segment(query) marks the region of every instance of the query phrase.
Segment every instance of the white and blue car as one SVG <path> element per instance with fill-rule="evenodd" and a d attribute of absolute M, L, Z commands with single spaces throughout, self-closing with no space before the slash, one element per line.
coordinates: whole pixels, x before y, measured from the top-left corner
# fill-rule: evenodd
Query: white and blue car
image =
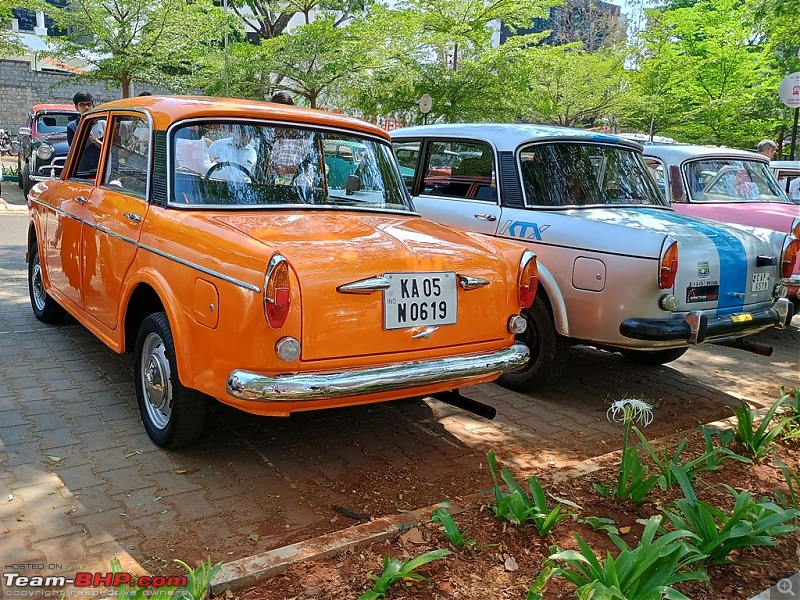
<path fill-rule="evenodd" d="M 391 131 L 402 174 L 417 209 L 425 218 L 477 232 L 523 242 L 538 254 L 539 286 L 534 305 L 525 314 L 529 329 L 519 337 L 532 351 L 527 366 L 503 376 L 499 382 L 510 388 L 526 391 L 555 379 L 563 371 L 571 344 L 587 344 L 621 353 L 635 362 L 661 365 L 681 357 L 691 345 L 705 343 L 732 345 L 765 355 L 771 349 L 742 339 L 765 328 L 786 328 L 793 314 L 784 286 L 800 244 L 793 235 L 765 229 L 729 225 L 676 213 L 663 197 L 642 158 L 642 147 L 637 143 L 614 136 L 573 129 L 519 124 L 481 124 L 424 125 Z M 460 155 L 448 169 L 431 162 L 431 156 Z"/>

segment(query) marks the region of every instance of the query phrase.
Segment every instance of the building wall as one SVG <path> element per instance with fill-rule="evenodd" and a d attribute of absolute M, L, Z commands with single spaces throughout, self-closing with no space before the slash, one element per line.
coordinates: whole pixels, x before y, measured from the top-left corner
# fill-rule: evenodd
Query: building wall
<path fill-rule="evenodd" d="M 103 83 L 76 82 L 73 75 L 68 74 L 36 71 L 32 70 L 28 61 L 0 60 L 0 128 L 16 132 L 24 123 L 28 112 L 31 106 L 38 103 L 72 103 L 72 97 L 78 90 L 85 90 L 91 93 L 97 103 L 121 98 L 121 91 L 118 87 L 108 90 Z"/>

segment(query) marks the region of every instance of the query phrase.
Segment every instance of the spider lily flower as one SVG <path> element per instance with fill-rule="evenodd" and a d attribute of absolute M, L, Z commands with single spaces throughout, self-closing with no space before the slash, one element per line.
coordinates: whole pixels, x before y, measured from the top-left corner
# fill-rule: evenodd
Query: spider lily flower
<path fill-rule="evenodd" d="M 641 399 L 630 398 L 614 401 L 607 412 L 607 418 L 609 422 L 634 423 L 638 422 L 645 427 L 652 423 L 653 417 L 652 406 Z"/>

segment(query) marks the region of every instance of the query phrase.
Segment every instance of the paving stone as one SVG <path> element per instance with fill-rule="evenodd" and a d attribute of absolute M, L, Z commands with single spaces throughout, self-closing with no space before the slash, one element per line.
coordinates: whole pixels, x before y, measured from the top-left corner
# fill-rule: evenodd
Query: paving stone
<path fill-rule="evenodd" d="M 54 403 L 52 397 L 40 400 L 27 400 L 20 403 L 20 405 L 28 418 L 38 415 L 42 415 L 50 413 L 60 414 L 61 412 L 59 408 Z"/>
<path fill-rule="evenodd" d="M 34 524 L 35 533 L 30 536 L 30 543 L 34 545 L 38 542 L 55 538 L 60 538 L 64 536 L 76 536 L 80 534 L 81 530 L 80 526 L 73 524 L 67 514 L 60 510 L 52 510 L 48 511 L 40 512 L 33 519 L 33 515 L 29 516 L 33 520 Z"/>
<path fill-rule="evenodd" d="M 122 468 L 99 471 L 98 475 L 102 476 L 107 482 L 109 486 L 109 493 L 113 497 L 123 493 L 130 493 L 137 490 L 147 488 L 154 486 L 154 481 L 143 477 L 140 473 L 141 467 L 137 464 L 130 464 Z M 109 465 L 103 464 L 102 469 Z"/>
<path fill-rule="evenodd" d="M 102 484 L 91 487 L 86 487 L 76 490 L 69 490 L 69 494 L 72 502 L 74 503 L 75 509 L 72 514 L 74 519 L 77 521 L 79 517 L 100 512 L 114 512 L 118 514 L 125 512 L 125 507 L 124 503 L 117 499 L 112 499 L 108 493 L 108 489 L 106 485 Z M 61 493 L 66 493 L 62 488 Z"/>
<path fill-rule="evenodd" d="M 41 436 L 42 440 L 40 447 L 43 451 L 50 451 L 57 448 L 68 445 L 79 444 L 80 440 L 70 432 L 69 427 L 62 427 L 60 428 L 43 432 Z"/>
<path fill-rule="evenodd" d="M 59 470 L 58 475 L 65 487 L 72 492 L 86 488 L 93 488 L 99 484 L 105 485 L 105 480 L 93 472 L 91 464 L 84 464 Z"/>
<path fill-rule="evenodd" d="M 35 486 L 15 491 L 15 495 L 19 495 L 23 505 L 21 511 L 29 518 L 39 512 L 43 511 L 58 510 L 62 512 L 66 512 L 72 508 L 73 504 L 71 499 L 65 498 L 59 495 L 58 488 L 54 489 L 49 489 L 42 486 Z"/>
<path fill-rule="evenodd" d="M 40 486 L 49 489 L 55 489 L 61 485 L 61 481 L 59 477 L 47 471 L 46 467 L 40 463 L 28 463 L 15 466 L 13 472 L 15 482 L 8 488 L 12 491 L 15 491 L 32 486 Z"/>
<path fill-rule="evenodd" d="M 82 527 L 84 534 L 83 542 L 90 551 L 96 551 L 94 547 L 110 543 L 115 544 L 123 540 L 140 535 L 139 528 L 132 526 L 123 520 L 118 513 L 110 511 L 100 512 L 75 517 L 75 521 L 78 526 Z"/>
<path fill-rule="evenodd" d="M 6 457 L 2 464 L 7 468 L 11 468 L 21 464 L 42 462 L 42 457 L 37 448 L 39 442 L 33 441 L 21 443 L 6 447 L 5 451 Z M 5 432 L 2 436 L 5 437 Z"/>
<path fill-rule="evenodd" d="M 33 424 L 31 431 L 36 435 L 40 435 L 44 432 L 60 429 L 69 424 L 63 417 L 61 411 L 57 412 L 54 412 L 31 415 L 28 417 Z"/>
<path fill-rule="evenodd" d="M 5 431 L 9 428 L 24 425 L 26 428 L 30 426 L 30 420 L 26 418 L 20 410 L 13 410 L 11 411 L 5 411 L 0 414 L 0 424 L 3 428 L 5 438 Z"/>
<path fill-rule="evenodd" d="M 175 505 L 178 513 L 182 519 L 187 521 L 206 518 L 216 514 L 218 509 L 208 501 L 202 493 L 198 492 L 188 492 L 186 493 L 170 496 L 170 502 Z"/>

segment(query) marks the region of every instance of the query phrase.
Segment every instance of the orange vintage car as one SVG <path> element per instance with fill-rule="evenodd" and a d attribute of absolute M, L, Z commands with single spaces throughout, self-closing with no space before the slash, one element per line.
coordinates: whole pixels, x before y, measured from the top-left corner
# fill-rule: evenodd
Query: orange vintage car
<path fill-rule="evenodd" d="M 415 211 L 404 186 L 386 133 L 368 123 L 292 106 L 225 99 L 150 96 L 107 103 L 83 116 L 61 178 L 39 182 L 29 194 L 30 220 L 27 253 L 30 297 L 34 314 L 40 321 L 55 322 L 69 313 L 116 352 L 135 352 L 135 387 L 143 423 L 154 444 L 171 448 L 195 441 L 202 431 L 210 398 L 258 415 L 287 416 L 292 412 L 432 395 L 458 402 L 457 388 L 491 380 L 526 363 L 529 350 L 513 339 L 526 325 L 519 311 L 531 305 L 538 283 L 535 256 L 519 245 L 441 226 L 422 219 Z M 353 142 L 364 148 L 351 174 L 333 181 L 326 151 L 333 141 Z"/>

